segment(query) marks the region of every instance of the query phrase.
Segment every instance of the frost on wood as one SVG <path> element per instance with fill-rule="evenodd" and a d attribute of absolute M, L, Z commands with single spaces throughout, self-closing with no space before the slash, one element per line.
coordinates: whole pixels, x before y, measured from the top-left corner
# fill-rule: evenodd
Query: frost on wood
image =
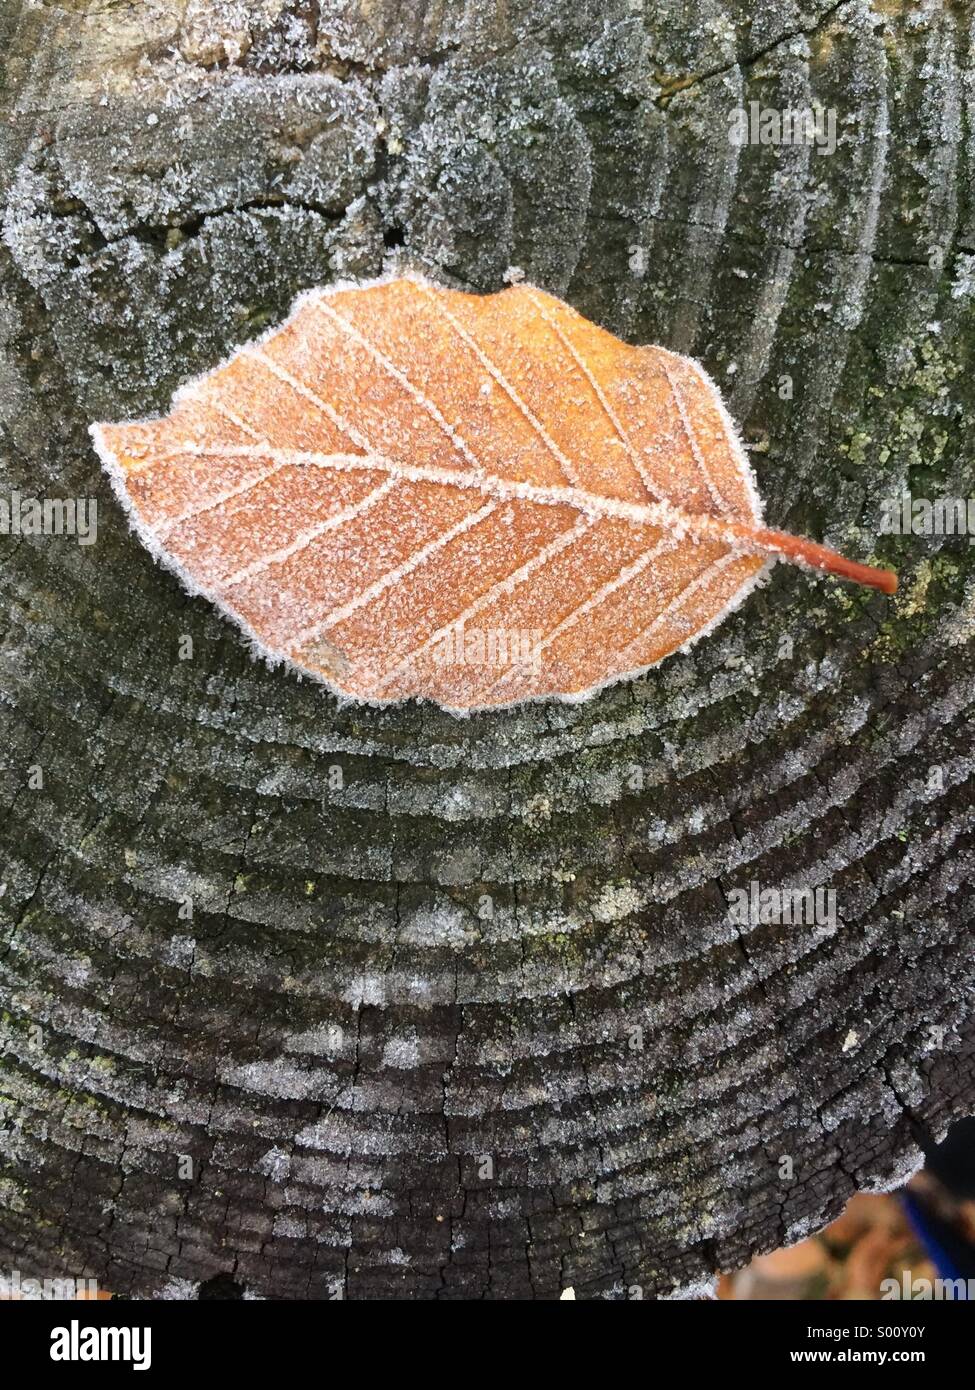
<path fill-rule="evenodd" d="M 178 394 L 169 417 L 91 428 L 96 447 L 139 534 L 153 553 L 236 622 L 272 662 L 286 659 L 344 695 L 380 705 L 419 695 L 461 712 L 547 697 L 581 700 L 625 675 L 638 675 L 711 630 L 748 594 L 772 557 L 784 556 L 894 592 L 894 578 L 764 526 L 750 466 L 714 385 L 696 364 L 659 348 L 629 348 L 537 288 L 523 287 L 476 298 L 410 278 L 305 295 L 286 324 Z"/>
<path fill-rule="evenodd" d="M 960 4 L 632 4 L 630 0 L 515 0 L 439 6 L 412 0 L 67 6 L 13 1 L 0 9 L 7 72 L 0 153 L 0 401 L 3 491 L 99 497 L 99 542 L 86 549 L 42 536 L 3 543 L 0 570 L 0 1267 L 94 1277 L 116 1293 L 189 1298 L 221 1279 L 259 1298 L 623 1298 L 686 1290 L 836 1216 L 851 1191 L 900 1179 L 953 1118 L 974 1109 L 975 551 L 962 537 L 877 537 L 879 502 L 923 481 L 928 496 L 971 497 L 975 394 L 971 331 L 974 240 L 971 17 Z M 725 397 L 755 467 L 770 523 L 898 569 L 898 597 L 795 574 L 782 564 L 708 640 L 583 704 L 532 703 L 459 721 L 433 705 L 355 706 L 257 661 L 207 602 L 187 599 L 125 527 L 86 433 L 88 421 L 159 416 L 176 389 L 282 321 L 299 291 L 416 268 L 461 291 L 500 291 L 509 264 L 627 343 L 657 343 L 700 360 Z M 837 109 L 837 151 L 729 144 L 728 113 L 749 100 Z M 836 929 L 730 921 L 727 896 L 751 883 L 835 888 Z"/>

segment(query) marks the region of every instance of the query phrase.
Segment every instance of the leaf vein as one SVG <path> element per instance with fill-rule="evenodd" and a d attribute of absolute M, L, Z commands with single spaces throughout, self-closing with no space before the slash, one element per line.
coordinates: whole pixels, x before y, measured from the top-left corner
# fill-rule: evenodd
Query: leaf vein
<path fill-rule="evenodd" d="M 558 464 L 570 484 L 580 487 L 580 479 L 573 463 L 559 447 L 529 407 L 522 399 L 497 363 L 483 350 L 476 340 L 455 317 L 432 289 L 426 288 L 423 292 L 435 306 L 439 314 L 470 349 L 538 435 Z"/>
<path fill-rule="evenodd" d="M 431 417 L 454 448 L 475 471 L 484 474 L 483 466 L 458 430 L 450 425 L 435 403 L 431 400 L 374 344 L 353 324 L 335 310 L 321 301 L 316 301 L 316 308 L 341 328 L 355 341 L 368 351 L 387 374 L 397 381 Z"/>
<path fill-rule="evenodd" d="M 594 372 L 556 321 L 535 294 L 530 294 L 530 299 L 543 319 L 572 358 L 588 383 L 602 410 L 611 424 L 640 478 L 649 496 L 660 501 L 666 500 L 665 495 L 653 482 L 640 456 L 610 403 Z"/>
<path fill-rule="evenodd" d="M 486 518 L 497 509 L 498 503 L 493 500 L 477 511 L 466 515 L 453 525 L 379 577 L 351 600 L 333 610 L 314 624 L 285 639 L 285 645 L 295 651 L 368 604 L 386 590 L 419 568 L 456 538 Z"/>

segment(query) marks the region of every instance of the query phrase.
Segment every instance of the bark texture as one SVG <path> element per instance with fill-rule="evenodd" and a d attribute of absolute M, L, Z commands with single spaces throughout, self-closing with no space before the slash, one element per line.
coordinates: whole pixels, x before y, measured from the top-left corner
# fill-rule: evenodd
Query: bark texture
<path fill-rule="evenodd" d="M 647 1297 L 704 1286 L 714 1272 L 824 1225 L 855 1189 L 891 1186 L 975 1099 L 972 924 L 975 551 L 964 538 L 878 536 L 880 501 L 906 489 L 928 498 L 974 494 L 975 100 L 972 9 L 968 3 L 566 0 L 151 0 L 138 4 L 7 0 L 0 14 L 3 84 L 0 408 L 3 494 L 98 496 L 98 544 L 3 536 L 0 671 L 0 1264 L 28 1273 L 92 1275 L 117 1293 L 302 1297 Z M 298 290 L 338 278 L 375 276 L 399 261 L 459 287 L 496 290 L 511 264 L 620 335 L 696 354 L 719 380 L 750 445 L 771 521 L 901 571 L 896 601 L 781 568 L 709 641 L 581 707 L 537 706 L 460 721 L 437 710 L 340 707 L 321 688 L 258 664 L 204 602 L 190 602 L 129 534 L 87 443 L 86 422 L 165 410 L 172 389 L 281 317 Z M 836 111 L 837 150 L 731 144 L 727 114 L 752 99 L 777 108 L 821 104 Z M 840 918 L 834 928 L 730 923 L 728 893 L 752 883 L 833 888 Z"/>

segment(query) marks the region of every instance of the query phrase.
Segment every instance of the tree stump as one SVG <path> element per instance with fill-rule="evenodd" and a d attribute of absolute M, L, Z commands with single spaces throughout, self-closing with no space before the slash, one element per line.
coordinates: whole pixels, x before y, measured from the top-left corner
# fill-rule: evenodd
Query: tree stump
<path fill-rule="evenodd" d="M 307 1298 L 651 1297 L 704 1289 L 717 1271 L 822 1227 L 856 1189 L 888 1189 L 916 1168 L 923 1147 L 975 1102 L 972 915 L 975 554 L 965 536 L 880 535 L 883 499 L 972 495 L 975 110 L 971 10 L 958 3 L 520 0 L 444 5 L 412 0 L 156 0 L 139 6 L 10 0 L 0 20 L 5 55 L 0 389 L 3 495 L 98 498 L 98 540 L 3 535 L 0 1264 L 31 1274 L 93 1276 L 117 1294 Z M 282 318 L 300 289 L 403 267 L 459 288 L 495 291 L 512 265 L 620 336 L 697 355 L 720 384 L 750 448 L 770 521 L 901 572 L 896 600 L 781 568 L 711 639 L 581 706 L 542 704 L 459 720 L 430 706 L 342 707 L 319 686 L 254 662 L 237 633 L 160 569 L 129 532 L 89 444 L 87 422 L 162 412 L 175 386 Z M 750 105 L 833 111 L 837 145 L 735 143 L 729 121 Z M 735 922 L 728 897 L 751 886 L 835 892 L 831 923 Z"/>

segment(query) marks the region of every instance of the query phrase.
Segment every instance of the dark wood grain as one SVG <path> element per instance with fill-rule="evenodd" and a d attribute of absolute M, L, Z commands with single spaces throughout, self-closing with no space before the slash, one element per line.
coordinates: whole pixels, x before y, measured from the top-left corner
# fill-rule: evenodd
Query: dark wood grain
<path fill-rule="evenodd" d="M 715 1272 L 823 1226 L 855 1189 L 889 1188 L 917 1166 L 922 1146 L 975 1104 L 973 990 L 973 550 L 964 538 L 878 536 L 880 501 L 905 489 L 930 497 L 974 494 L 972 13 L 968 4 L 634 5 L 625 0 L 425 6 L 414 0 L 286 5 L 151 6 L 9 3 L 0 14 L 5 53 L 0 347 L 1 491 L 99 498 L 99 541 L 1 537 L 0 754 L 0 1267 L 93 1276 L 120 1294 L 194 1296 L 209 1289 L 281 1297 L 645 1297 L 705 1287 Z M 164 410 L 173 388 L 280 318 L 299 289 L 411 264 L 445 284 L 493 291 L 512 264 L 617 334 L 695 354 L 722 385 L 750 446 L 771 522 L 900 571 L 897 600 L 781 572 L 703 646 L 580 707 L 532 706 L 461 721 L 432 708 L 341 708 L 319 687 L 252 662 L 238 635 L 158 568 L 127 530 L 87 441 L 87 423 Z M 728 111 L 752 99 L 774 106 L 820 102 L 837 112 L 837 151 L 730 145 Z M 835 890 L 836 928 L 732 923 L 728 894 L 751 883 Z"/>

